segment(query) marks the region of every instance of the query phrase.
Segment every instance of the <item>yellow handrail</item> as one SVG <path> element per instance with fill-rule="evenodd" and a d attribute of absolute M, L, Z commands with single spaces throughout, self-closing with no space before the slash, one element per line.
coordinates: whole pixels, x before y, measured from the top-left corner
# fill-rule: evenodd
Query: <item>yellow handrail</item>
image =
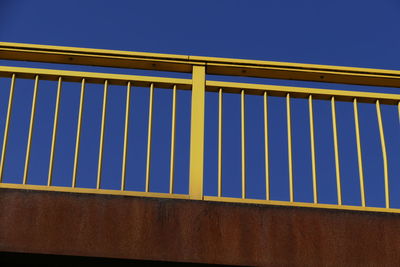
<path fill-rule="evenodd" d="M 193 65 L 202 65 L 206 67 L 205 73 L 215 75 L 243 76 L 250 77 L 269 78 L 338 83 L 377 86 L 400 87 L 400 70 L 387 70 L 367 68 L 363 68 L 308 64 L 253 60 L 180 55 L 134 52 L 110 50 L 42 45 L 0 42 L 0 59 L 29 61 L 53 63 L 111 67 L 181 72 L 191 73 Z"/>

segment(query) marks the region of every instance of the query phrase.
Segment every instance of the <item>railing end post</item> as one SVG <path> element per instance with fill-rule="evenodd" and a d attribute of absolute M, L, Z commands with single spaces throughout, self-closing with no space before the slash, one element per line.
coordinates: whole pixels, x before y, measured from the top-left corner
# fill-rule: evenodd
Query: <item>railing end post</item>
<path fill-rule="evenodd" d="M 203 188 L 204 166 L 204 126 L 205 104 L 205 66 L 193 65 L 192 82 L 192 93 L 191 116 L 190 158 L 189 190 L 190 199 L 201 200 L 203 199 Z"/>

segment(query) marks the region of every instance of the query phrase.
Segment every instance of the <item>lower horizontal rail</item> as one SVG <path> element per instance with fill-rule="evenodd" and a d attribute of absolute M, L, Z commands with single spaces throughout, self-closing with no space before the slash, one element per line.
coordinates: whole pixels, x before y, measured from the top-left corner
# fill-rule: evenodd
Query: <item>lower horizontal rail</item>
<path fill-rule="evenodd" d="M 163 198 L 178 199 L 189 199 L 189 195 L 179 194 L 160 193 L 152 192 L 128 191 L 115 190 L 109 189 L 100 189 L 84 188 L 80 188 L 74 187 L 76 188 L 57 186 L 31 185 L 25 184 L 0 183 L 0 188 L 9 189 L 35 190 L 42 191 L 66 192 L 67 193 L 78 193 L 93 194 L 112 195 L 132 196 L 143 197 Z"/>
<path fill-rule="evenodd" d="M 357 211 L 376 212 L 391 213 L 400 213 L 400 209 L 373 207 L 352 206 L 346 205 L 327 204 L 317 203 L 297 202 L 281 201 L 273 200 L 251 199 L 247 199 L 227 197 L 204 196 L 204 200 L 207 201 L 223 202 L 234 203 L 255 204 L 264 205 L 271 205 L 280 206 L 297 207 L 316 208 L 325 209 L 344 210 Z"/>
<path fill-rule="evenodd" d="M 104 189 L 76 188 L 57 186 L 29 185 L 6 183 L 0 183 L 0 189 L 17 189 L 26 190 L 49 191 L 55 192 L 76 193 L 92 194 L 111 195 L 129 196 L 176 199 L 190 199 L 189 195 L 181 194 L 158 193 L 152 192 L 127 191 Z M 271 200 L 251 199 L 247 199 L 227 197 L 204 196 L 204 201 L 251 204 L 280 206 L 313 208 L 338 210 L 361 211 L 371 212 L 394 213 L 400 214 L 400 209 L 373 207 L 368 207 L 356 206 L 328 204 L 317 203 L 295 202 Z"/>

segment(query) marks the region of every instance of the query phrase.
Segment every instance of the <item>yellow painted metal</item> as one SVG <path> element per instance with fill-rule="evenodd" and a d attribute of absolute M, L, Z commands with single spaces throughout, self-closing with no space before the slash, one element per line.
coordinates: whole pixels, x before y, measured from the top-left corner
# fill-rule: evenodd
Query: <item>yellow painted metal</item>
<path fill-rule="evenodd" d="M 268 127 L 268 96 L 266 91 L 265 90 L 263 99 L 264 101 L 264 106 L 263 104 L 264 112 L 264 135 L 265 155 L 265 174 L 266 196 L 266 200 L 270 200 L 270 181 L 269 160 L 269 148 Z"/>
<path fill-rule="evenodd" d="M 153 112 L 153 102 L 154 90 L 154 86 L 152 83 L 150 86 L 149 102 L 148 123 L 148 135 L 147 148 L 146 169 L 146 171 L 145 192 L 149 192 L 150 188 L 150 178 L 151 158 L 151 152 L 152 136 L 152 132 Z"/>
<path fill-rule="evenodd" d="M 88 72 L 70 71 L 62 70 L 42 69 L 30 68 L 16 67 L 0 66 L 0 77 L 9 77 L 13 74 L 17 74 L 18 78 L 34 79 L 36 75 L 40 76 L 41 80 L 47 80 L 58 81 L 59 76 L 62 76 L 64 82 L 81 82 L 83 77 L 87 83 L 103 84 L 106 79 L 110 85 L 117 85 L 126 86 L 128 81 L 135 82 L 135 86 L 140 87 L 149 87 L 153 83 L 155 87 L 170 89 L 176 84 L 177 89 L 190 90 L 192 85 L 191 79 L 169 78 L 162 77 L 142 76 L 117 74 L 103 73 Z"/>
<path fill-rule="evenodd" d="M 400 82 L 399 75 L 395 73 L 395 76 L 373 72 L 369 73 L 367 72 L 357 73 L 357 71 L 352 72 L 348 72 L 341 70 L 336 71 L 328 67 L 324 69 L 325 65 L 323 68 L 308 68 L 307 64 L 300 64 L 296 67 L 293 68 L 288 65 L 283 67 L 275 66 L 266 66 L 241 64 L 221 63 L 207 62 L 207 74 L 230 76 L 242 76 L 262 78 L 308 81 L 349 84 L 360 85 L 395 87 L 400 87 Z M 339 69 L 344 67 L 338 67 Z"/>
<path fill-rule="evenodd" d="M 242 198 L 246 198 L 246 145 L 245 124 L 245 94 L 243 89 L 241 92 L 241 158 L 242 164 L 241 168 L 242 174 Z"/>
<path fill-rule="evenodd" d="M 312 89 L 314 99 L 322 99 L 329 100 L 333 95 L 337 101 L 352 102 L 355 97 L 357 98 L 359 103 L 375 103 L 376 99 L 379 99 L 381 104 L 397 105 L 400 100 L 400 94 L 394 94 L 374 93 L 366 92 L 337 90 L 283 86 L 241 83 L 212 81 L 206 81 L 206 90 L 218 92 L 219 88 L 224 88 L 224 92 L 231 93 L 240 93 L 242 89 L 246 90 L 246 94 L 253 95 L 263 95 L 266 90 L 270 96 L 281 96 L 285 97 L 288 92 L 294 98 L 308 98 Z M 57 81 L 61 75 L 64 82 L 81 82 L 83 77 L 89 83 L 94 83 L 103 84 L 105 80 L 108 80 L 109 84 L 126 86 L 127 82 L 134 81 L 136 86 L 141 87 L 149 87 L 152 82 L 156 88 L 172 88 L 175 84 L 178 89 L 182 89 L 186 90 L 191 89 L 192 84 L 192 80 L 188 79 L 169 78 L 114 74 L 56 70 L 40 69 L 16 67 L 0 66 L 0 77 L 9 77 L 14 74 L 21 78 L 34 79 L 36 75 L 40 76 L 41 80 L 52 80 Z"/>
<path fill-rule="evenodd" d="M 5 161 L 7 148 L 9 132 L 9 127 L 11 120 L 11 116 L 13 103 L 14 93 L 15 84 L 16 76 L 15 74 L 12 74 L 10 90 L 8 104 L 5 126 L 3 141 L 0 165 L 0 184 L 2 181 Z"/>
<path fill-rule="evenodd" d="M 218 196 L 221 197 L 222 195 L 222 141 L 222 135 L 223 127 L 222 129 L 223 123 L 223 93 L 222 88 L 220 88 L 218 93 L 219 93 L 218 115 Z"/>
<path fill-rule="evenodd" d="M 189 192 L 190 198 L 199 200 L 203 199 L 203 194 L 204 152 L 204 127 L 205 105 L 205 66 L 195 65 L 193 67 L 192 82 L 193 80 L 192 95 L 191 120 L 190 158 L 189 183 Z"/>
<path fill-rule="evenodd" d="M 366 205 L 365 195 L 364 178 L 363 170 L 362 151 L 360 133 L 359 120 L 358 107 L 357 100 L 355 97 L 353 102 L 354 116 L 355 125 L 356 137 L 357 148 L 358 164 L 359 172 L 360 186 L 361 204 L 364 208 Z"/>
<path fill-rule="evenodd" d="M 184 79 L 56 70 L 0 66 L 0 77 L 8 77 L 12 76 L 0 166 L 0 183 L 2 179 L 7 149 L 7 144 L 16 77 L 20 78 L 35 79 L 23 181 L 22 185 L 0 184 L 0 188 L 11 188 L 69 192 L 161 197 L 249 203 L 323 208 L 400 213 L 400 209 L 390 209 L 390 199 L 387 155 L 380 104 L 397 105 L 400 121 L 400 95 L 336 90 L 212 81 L 206 81 L 205 74 L 231 75 L 343 83 L 400 87 L 400 71 L 383 70 L 289 63 L 262 61 L 159 54 L 91 49 L 0 43 L 0 59 L 8 59 L 92 65 L 186 72 L 192 72 L 192 79 Z M 30 153 L 34 124 L 39 79 L 58 81 L 49 169 L 47 186 L 38 186 L 26 185 L 29 166 Z M 58 115 L 62 86 L 62 82 L 81 82 L 81 88 L 72 182 L 72 188 L 63 188 L 52 186 L 52 176 L 57 133 Z M 85 85 L 87 83 L 104 83 L 104 90 L 97 179 L 96 189 L 81 189 L 76 187 Z M 375 103 L 377 112 L 382 150 L 384 171 L 386 208 L 366 207 L 361 145 L 358 112 L 358 103 Z M 100 190 L 108 87 L 108 85 L 127 85 L 121 190 Z M 132 82 L 139 87 L 150 87 L 148 133 L 145 192 L 125 192 L 131 86 Z M 169 194 L 150 193 L 150 175 L 154 87 L 173 89 L 170 171 Z M 288 141 L 288 160 L 290 195 L 290 202 L 270 201 L 270 185 L 268 139 L 268 96 L 286 97 Z M 266 200 L 246 199 L 245 94 L 264 96 L 264 117 Z M 222 127 L 223 93 L 239 93 L 241 97 L 241 130 L 242 198 L 230 198 L 222 197 Z M 338 205 L 318 204 L 313 105 L 313 99 L 331 100 Z M 314 203 L 294 203 L 293 161 L 292 156 L 291 98 L 308 98 L 309 107 L 311 153 Z M 339 152 L 335 101 L 353 102 L 362 207 L 347 206 L 342 204 Z M 192 90 L 192 98 L 189 195 L 174 195 L 174 177 L 176 114 L 176 93 L 178 89 Z M 204 128 L 205 91 L 218 92 L 219 97 L 218 120 L 218 197 L 203 196 Z"/>
<path fill-rule="evenodd" d="M 262 205 L 283 206 L 294 207 L 317 208 L 339 210 L 344 210 L 359 211 L 370 212 L 393 213 L 400 214 L 400 209 L 389 208 L 375 207 L 367 207 L 357 206 L 343 205 L 327 204 L 317 203 L 299 202 L 281 201 L 271 200 L 253 199 L 245 198 L 247 199 L 228 197 L 205 196 L 204 199 L 206 201 L 224 202 L 231 203 L 242 203 Z"/>
<path fill-rule="evenodd" d="M 31 190 L 58 192 L 78 193 L 91 194 L 110 195 L 129 196 L 148 197 L 157 198 L 180 199 L 189 199 L 189 195 L 180 194 L 158 193 L 149 192 L 131 191 L 112 190 L 106 189 L 96 189 L 84 188 L 74 187 L 76 188 L 69 187 L 53 186 L 33 185 L 25 184 L 27 185 L 20 184 L 0 183 L 0 188 L 14 189 Z"/>
<path fill-rule="evenodd" d="M 81 129 L 82 121 L 83 109 L 85 90 L 85 79 L 82 79 L 81 84 L 81 88 L 80 99 L 78 117 L 77 126 L 77 130 L 75 146 L 74 163 L 73 167 L 72 182 L 73 189 L 76 185 L 76 181 L 78 166 L 79 157 L 80 141 Z"/>
<path fill-rule="evenodd" d="M 32 141 L 33 129 L 35 118 L 36 108 L 37 96 L 39 80 L 38 74 L 35 78 L 35 82 L 34 86 L 32 102 L 31 111 L 30 121 L 28 135 L 27 146 L 26 151 L 25 162 L 23 178 L 23 184 L 26 184 L 27 182 L 29 167 L 30 159 L 31 145 Z"/>
<path fill-rule="evenodd" d="M 313 188 L 313 201 L 314 203 L 318 203 L 318 188 L 317 184 L 316 165 L 315 142 L 314 129 L 314 120 L 313 103 L 313 99 L 312 95 L 309 95 L 309 100 L 308 98 L 309 106 L 309 115 L 310 131 L 310 135 L 311 155 L 312 170 Z"/>
<path fill-rule="evenodd" d="M 17 60 L 67 64 L 84 65 L 125 68 L 172 71 L 185 72 L 190 72 L 191 64 L 187 61 L 188 56 L 162 54 L 135 52 L 118 51 L 112 50 L 94 49 L 66 47 L 60 47 L 37 45 L 14 44 L 10 46 L 4 45 L 6 43 L 0 43 L 0 59 Z"/>
<path fill-rule="evenodd" d="M 102 111 L 101 127 L 100 132 L 99 152 L 98 159 L 98 167 L 97 178 L 96 189 L 100 189 L 101 185 L 102 167 L 103 160 L 104 142 L 104 136 L 106 119 L 107 105 L 108 85 L 108 81 L 106 80 L 104 84 L 103 100 Z"/>
<path fill-rule="evenodd" d="M 176 120 L 176 94 L 177 94 L 176 90 L 176 86 L 173 87 L 172 105 L 172 109 L 171 130 L 171 139 L 170 160 L 170 184 L 169 193 L 173 195 L 174 189 L 174 180 L 175 162 L 174 164 L 175 158 L 175 150 Z"/>
<path fill-rule="evenodd" d="M 332 121 L 332 125 L 333 133 L 334 145 L 335 161 L 336 179 L 337 187 L 337 191 L 338 205 L 342 205 L 341 181 L 340 172 L 339 150 L 338 145 L 337 129 L 336 116 L 335 97 L 331 97 Z"/>
<path fill-rule="evenodd" d="M 0 49 L 15 49 L 16 52 L 26 49 L 31 51 L 32 53 L 39 52 L 55 54 L 62 55 L 65 53 L 82 54 L 97 56 L 103 58 L 110 56 L 125 57 L 131 56 L 132 57 L 138 57 L 160 59 L 186 60 L 189 56 L 182 55 L 166 54 L 156 53 L 140 52 L 136 52 L 116 50 L 104 49 L 82 48 L 76 47 L 58 46 L 35 44 L 30 44 L 10 42 L 0 42 Z M 66 63 L 72 63 L 70 62 L 63 62 Z"/>
<path fill-rule="evenodd" d="M 379 100 L 377 100 L 376 103 L 376 108 L 378 121 L 380 136 L 382 152 L 383 161 L 384 175 L 385 196 L 385 204 L 386 208 L 390 208 L 390 197 L 389 186 L 388 167 L 388 163 L 386 147 L 385 139 L 384 130 L 382 119 L 380 104 Z"/>
<path fill-rule="evenodd" d="M 75 64 L 110 67 L 121 67 L 154 70 L 172 71 L 179 72 L 191 72 L 192 65 L 207 65 L 207 74 L 239 76 L 301 80 L 310 81 L 368 85 L 375 86 L 381 86 L 400 87 L 400 71 L 349 67 L 294 63 L 238 59 L 203 57 L 186 55 L 175 55 L 96 49 L 51 46 L 45 45 L 24 44 L 0 42 L 0 59 L 59 63 L 64 64 Z"/>
<path fill-rule="evenodd" d="M 124 136 L 123 152 L 122 163 L 121 186 L 121 190 L 125 190 L 126 178 L 126 172 L 127 158 L 129 129 L 130 106 L 131 90 L 131 82 L 128 82 L 127 88 L 126 99 L 125 115 Z"/>
<path fill-rule="evenodd" d="M 287 119 L 287 129 L 288 149 L 288 162 L 289 182 L 289 186 L 290 192 L 289 190 L 290 198 L 290 202 L 294 202 L 294 193 L 293 176 L 293 172 L 292 151 L 292 140 L 291 119 L 291 113 L 290 100 L 290 96 L 289 92 L 286 96 Z"/>
<path fill-rule="evenodd" d="M 375 104 L 376 99 L 380 100 L 381 104 L 397 105 L 400 100 L 400 95 L 398 94 L 372 93 L 368 92 L 322 89 L 297 87 L 284 86 L 270 85 L 254 84 L 229 82 L 213 81 L 206 81 L 206 87 L 207 91 L 217 92 L 220 87 L 224 88 L 224 92 L 229 93 L 235 93 L 240 94 L 241 90 L 246 90 L 246 94 L 251 95 L 263 95 L 266 90 L 269 96 L 274 96 L 285 97 L 289 92 L 292 98 L 302 98 L 307 99 L 312 92 L 313 96 L 313 99 L 330 100 L 333 95 L 337 101 L 352 102 L 355 96 L 357 98 L 359 103 L 371 103 Z"/>
<path fill-rule="evenodd" d="M 47 185 L 50 186 L 52 185 L 52 180 L 54 161 L 55 150 L 57 135 L 58 124 L 59 110 L 60 100 L 61 96 L 62 84 L 62 77 L 59 77 L 57 89 L 54 117 L 53 125 L 52 140 L 50 152 L 49 168 L 48 173 L 48 178 Z"/>

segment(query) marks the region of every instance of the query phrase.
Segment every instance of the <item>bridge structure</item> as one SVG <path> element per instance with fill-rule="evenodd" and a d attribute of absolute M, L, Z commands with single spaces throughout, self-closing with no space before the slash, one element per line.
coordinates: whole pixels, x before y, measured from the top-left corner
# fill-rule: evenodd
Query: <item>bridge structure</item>
<path fill-rule="evenodd" d="M 391 167 L 398 158 L 387 149 L 393 146 L 388 139 L 383 109 L 400 119 L 400 95 L 396 93 L 381 93 L 381 87 L 400 88 L 400 71 L 362 68 L 148 53 L 12 43 L 4 43 L 0 44 L 0 75 L 2 89 L 9 95 L 2 119 L 3 134 L 0 164 L 0 248 L 5 262 L 18 263 L 24 259 L 53 262 L 65 261 L 78 262 L 93 261 L 126 264 L 133 262 L 239 265 L 248 266 L 390 265 L 400 261 L 399 227 L 400 219 L 395 185 L 398 177 Z M 154 97 L 160 88 L 171 95 L 169 128 L 168 189 L 163 193 L 152 189 L 156 161 L 152 161 Z M 225 195 L 224 190 L 230 178 L 223 174 L 224 161 L 223 138 L 230 129 L 224 129 L 224 97 L 228 94 L 239 98 L 240 144 L 240 189 L 236 195 Z M 98 111 L 99 119 L 95 177 L 93 186 L 81 186 L 79 170 L 87 168 L 82 162 L 81 152 L 87 89 L 92 84 L 100 85 L 101 105 Z M 146 136 L 143 173 L 134 174 L 134 179 L 142 181 L 139 190 L 128 186 L 129 156 L 136 151 L 128 148 L 132 138 L 132 95 L 137 88 L 148 93 Z M 249 191 L 249 158 L 247 145 L 247 125 L 246 102 L 249 96 L 255 96 L 261 104 L 263 142 L 258 147 L 262 150 L 263 174 L 258 179 L 262 197 L 252 197 Z M 104 167 L 107 155 L 105 146 L 107 123 L 111 120 L 108 97 L 114 85 L 124 90 L 122 141 L 119 155 L 111 155 L 120 167 L 120 173 L 112 177 L 113 189 L 104 186 Z M 73 138 L 71 168 L 63 182 L 57 181 L 55 172 L 60 131 L 63 121 L 60 117 L 65 85 L 78 87 L 80 96 L 72 100 L 77 108 Z M 310 201 L 298 201 L 293 138 L 293 102 L 299 99 L 306 105 L 308 114 L 302 123 L 307 125 L 308 134 L 302 137 L 309 146 L 307 162 L 310 172 Z M 277 178 L 286 181 L 287 200 L 276 199 L 272 163 L 271 143 L 276 142 L 269 133 L 273 130 L 271 103 L 275 99 L 283 99 L 285 115 L 285 163 L 287 176 Z M 327 204 L 320 186 L 325 172 L 317 167 L 325 155 L 318 152 L 315 106 L 316 102 L 328 104 L 332 148 L 334 163 L 334 183 L 328 189 L 334 200 Z M 353 202 L 347 200 L 341 155 L 346 149 L 341 146 L 336 107 L 342 103 L 351 104 L 352 112 L 347 116 L 351 121 L 356 151 L 354 159 L 357 165 L 356 190 L 351 191 Z M 177 159 L 177 96 L 184 91 L 190 95 L 190 144 L 185 188 L 178 193 L 175 168 Z M 374 203 L 366 165 L 361 120 L 362 107 L 373 107 L 380 147 L 373 155 L 379 159 L 376 181 L 380 185 L 382 200 L 378 206 Z M 207 93 L 216 98 L 216 152 L 214 194 L 208 194 L 204 188 L 208 174 L 205 170 L 205 141 Z M 36 161 L 33 152 L 35 137 L 38 105 L 52 106 L 47 156 L 40 180 L 31 171 Z M 28 93 L 17 94 L 17 84 L 24 79 L 32 81 L 26 138 L 17 145 L 9 144 L 14 123 L 18 123 L 13 106 L 18 97 L 28 98 Z M 332 84 L 371 86 L 373 92 L 266 84 L 272 79 L 288 81 L 310 82 L 327 87 Z M 52 81 L 54 104 L 38 102 L 41 83 Z M 111 73 L 109 68 L 145 70 L 164 77 Z M 229 79 L 236 76 L 258 78 L 257 83 L 235 82 Z M 66 66 L 90 66 L 102 71 L 65 70 Z M 22 146 L 24 155 L 20 165 L 12 158 Z M 19 169 L 22 177 L 9 177 L 12 169 Z M 174 73 L 183 73 L 186 78 L 175 78 Z M 30 62 L 28 67 L 15 66 L 22 62 Z M 42 94 L 49 94 L 50 89 L 45 89 Z M 35 64 L 46 68 L 31 67 Z M 47 146 L 39 145 L 39 151 Z"/>

